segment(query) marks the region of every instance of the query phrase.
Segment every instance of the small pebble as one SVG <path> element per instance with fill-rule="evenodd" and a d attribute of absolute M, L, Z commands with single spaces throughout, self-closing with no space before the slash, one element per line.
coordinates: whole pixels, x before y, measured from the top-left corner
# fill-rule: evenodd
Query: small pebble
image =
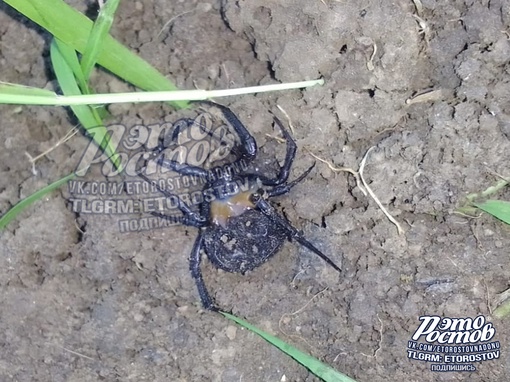
<path fill-rule="evenodd" d="M 201 3 L 197 5 L 197 9 L 200 11 L 204 12 L 208 12 L 212 9 L 212 5 L 209 3 Z"/>
<path fill-rule="evenodd" d="M 236 338 L 237 328 L 238 327 L 232 326 L 228 326 L 226 329 L 226 335 L 230 340 L 234 340 Z"/>

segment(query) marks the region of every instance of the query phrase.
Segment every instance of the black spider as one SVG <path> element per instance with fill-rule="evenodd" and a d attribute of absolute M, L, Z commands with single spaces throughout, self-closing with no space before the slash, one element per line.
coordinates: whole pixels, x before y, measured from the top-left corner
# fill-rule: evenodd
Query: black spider
<path fill-rule="evenodd" d="M 167 191 L 159 189 L 167 198 L 178 198 L 179 208 L 183 215 L 181 222 L 186 225 L 196 227 L 199 231 L 189 259 L 191 274 L 195 280 L 203 307 L 210 310 L 218 310 L 208 292 L 203 279 L 200 267 L 202 248 L 214 266 L 229 272 L 244 274 L 266 262 L 271 256 L 278 252 L 286 240 L 294 240 L 319 256 L 340 273 L 340 268 L 309 241 L 268 203 L 269 198 L 286 194 L 294 186 L 305 178 L 316 164 L 313 165 L 294 181 L 287 183 L 291 166 L 296 152 L 296 144 L 279 119 L 274 118 L 286 141 L 287 149 L 284 164 L 280 167 L 279 174 L 274 178 L 252 173 L 231 174 L 215 180 L 206 185 L 203 190 L 208 190 L 208 195 L 200 206 L 199 211 L 195 211 L 175 195 Z M 240 144 L 231 151 L 240 153 L 234 163 L 243 160 L 249 162 L 255 159 L 257 152 L 257 145 L 255 140 L 231 110 L 223 105 L 210 102 L 201 102 L 219 108 L 227 122 L 233 127 L 240 140 Z M 164 157 L 163 151 L 164 147 L 160 147 L 155 150 L 158 164 L 183 175 L 189 175 L 207 178 L 212 172 L 201 167 L 188 165 Z M 232 189 L 239 190 L 238 184 L 248 185 L 243 191 L 232 193 Z M 151 182 L 148 177 L 139 173 L 144 180 Z M 162 218 L 168 217 L 160 213 L 152 213 Z M 174 131 L 173 138 L 179 133 Z"/>

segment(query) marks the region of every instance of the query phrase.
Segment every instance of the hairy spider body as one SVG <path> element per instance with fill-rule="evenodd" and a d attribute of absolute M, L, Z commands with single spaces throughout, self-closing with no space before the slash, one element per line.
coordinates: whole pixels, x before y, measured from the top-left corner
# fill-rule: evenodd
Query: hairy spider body
<path fill-rule="evenodd" d="M 229 218 L 226 227 L 219 225 L 214 225 L 209 229 L 204 232 L 203 244 L 209 260 L 217 267 L 226 271 L 234 273 L 244 273 L 254 269 L 266 262 L 270 257 L 279 251 L 283 244 L 288 238 L 287 233 L 276 223 L 266 216 L 253 209 L 245 211 L 243 214 Z"/>
<path fill-rule="evenodd" d="M 190 271 L 196 283 L 202 304 L 208 310 L 218 310 L 205 285 L 200 266 L 202 249 L 214 266 L 229 272 L 242 274 L 258 267 L 279 251 L 286 240 L 294 240 L 319 256 L 340 273 L 340 268 L 331 260 L 312 244 L 284 217 L 278 214 L 267 200 L 272 197 L 286 194 L 294 186 L 306 177 L 315 165 L 313 165 L 294 181 L 287 182 L 296 150 L 296 144 L 276 116 L 274 120 L 281 130 L 287 144 L 287 149 L 284 163 L 276 177 L 272 178 L 256 173 L 229 174 L 206 185 L 203 190 L 204 199 L 198 212 L 180 200 L 179 208 L 183 215 L 182 223 L 198 228 L 199 232 L 190 255 Z M 225 106 L 210 102 L 200 102 L 219 108 L 227 122 L 231 125 L 241 140 L 240 146 L 233 148 L 240 154 L 236 161 L 244 160 L 249 162 L 256 158 L 257 148 L 255 140 L 231 110 Z M 180 163 L 174 160 L 166 159 L 163 154 L 164 148 L 157 148 L 157 164 L 184 175 L 194 175 L 207 178 L 208 171 L 200 167 Z M 159 189 L 167 198 L 177 196 L 165 190 Z M 141 177 L 147 181 L 152 181 L 140 172 Z M 160 212 L 152 214 L 165 218 Z M 178 130 L 173 136 L 178 136 Z"/>

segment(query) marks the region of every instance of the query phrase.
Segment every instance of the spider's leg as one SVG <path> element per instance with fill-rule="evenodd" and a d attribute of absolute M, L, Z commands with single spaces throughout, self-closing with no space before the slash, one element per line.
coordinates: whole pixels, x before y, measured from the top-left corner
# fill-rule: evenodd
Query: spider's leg
<path fill-rule="evenodd" d="M 161 166 L 176 172 L 183 175 L 189 175 L 194 176 L 203 177 L 207 178 L 209 174 L 208 171 L 200 167 L 186 164 L 187 163 L 181 163 L 177 161 L 163 158 L 165 157 L 162 154 L 157 160 L 157 164 Z"/>
<path fill-rule="evenodd" d="M 242 158 L 249 161 L 253 160 L 256 156 L 257 152 L 257 145 L 254 137 L 250 134 L 246 128 L 234 113 L 226 106 L 209 101 L 195 101 L 195 102 L 209 105 L 218 108 L 222 113 L 227 122 L 232 126 L 239 137 L 241 144 L 240 149 Z"/>
<path fill-rule="evenodd" d="M 272 197 L 282 195 L 288 193 L 292 187 L 293 187 L 304 179 L 310 172 L 315 166 L 315 163 L 307 169 L 303 174 L 293 181 L 292 182 L 278 185 L 266 191 L 268 196 L 268 197 Z"/>
<path fill-rule="evenodd" d="M 173 123 L 171 133 L 167 135 L 167 132 L 164 128 L 159 134 L 157 146 L 152 150 L 155 152 L 160 153 L 170 146 L 171 142 L 172 143 L 178 138 L 179 134 L 194 123 L 194 120 L 189 118 L 182 118 Z"/>
<path fill-rule="evenodd" d="M 160 193 L 164 195 L 168 198 L 172 198 L 177 199 L 179 210 L 183 213 L 182 224 L 197 227 L 203 227 L 207 225 L 208 217 L 194 211 L 182 201 L 180 197 L 161 188 L 158 183 L 146 176 L 143 172 L 144 167 L 146 167 L 147 160 L 144 166 L 140 166 L 140 162 L 145 158 L 142 156 L 136 166 L 136 171 L 137 175 L 150 184 L 154 184 Z M 157 160 L 158 165 L 164 166 L 181 174 L 186 175 L 190 175 L 202 177 L 208 177 L 208 171 L 198 167 L 180 163 L 176 161 L 166 160 L 159 150 L 157 149 L 152 152 L 157 152 L 156 156 L 161 155 Z M 157 212 L 153 212 L 152 215 L 170 220 L 175 220 L 175 217 L 168 216 Z"/>
<path fill-rule="evenodd" d="M 273 179 L 262 180 L 262 183 L 267 186 L 276 186 L 286 182 L 289 176 L 291 167 L 294 160 L 297 148 L 296 144 L 287 129 L 285 129 L 281 121 L 276 117 L 273 119 L 280 129 L 283 135 L 287 145 L 286 152 L 285 160 L 283 166 L 280 167 L 280 171 L 277 177 Z"/>
<path fill-rule="evenodd" d="M 289 238 L 295 240 L 302 245 L 320 257 L 336 270 L 341 273 L 341 269 L 330 259 L 311 243 L 295 228 L 283 217 L 279 215 L 269 203 L 261 197 L 259 196 L 252 199 L 258 209 L 265 215 L 275 222 L 287 232 L 289 236 Z"/>
<path fill-rule="evenodd" d="M 170 198 L 176 198 L 178 201 L 178 206 L 179 210 L 183 213 L 182 222 L 183 224 L 199 228 L 208 225 L 208 218 L 203 216 L 199 213 L 194 211 L 185 203 L 180 199 L 178 195 L 173 194 L 161 188 L 156 181 L 155 185 L 159 192 L 161 192 L 165 197 Z M 172 217 L 156 212 L 152 212 L 152 215 L 162 218 L 165 218 L 173 221 L 176 217 Z M 150 184 L 155 182 L 139 171 L 137 175 Z"/>
<path fill-rule="evenodd" d="M 169 137 L 164 135 L 162 130 L 160 137 L 158 139 L 158 145 L 153 149 L 149 151 L 144 144 L 142 147 L 146 150 L 148 150 L 144 155 L 149 153 L 148 157 L 143 156 L 139 159 L 145 159 L 145 164 L 149 161 L 155 161 L 158 165 L 183 175 L 188 175 L 202 177 L 206 177 L 209 173 L 200 167 L 186 164 L 173 159 L 169 159 L 165 158 L 165 150 L 170 147 L 170 143 L 174 142 L 182 131 L 193 124 L 194 120 L 188 118 L 184 118 L 175 122 L 173 131 Z M 140 168 L 137 163 L 137 169 L 139 173 Z"/>
<path fill-rule="evenodd" d="M 166 147 L 160 144 L 156 148 L 146 153 L 139 158 L 139 161 L 136 165 L 136 170 L 138 175 L 141 174 L 143 169 L 147 167 L 147 162 L 154 161 L 160 166 L 176 172 L 183 175 L 188 175 L 200 177 L 208 177 L 208 171 L 197 166 L 190 165 L 171 159 L 166 159 L 165 156 L 164 151 Z M 144 161 L 144 165 L 140 167 L 140 162 Z M 148 157 L 144 156 L 148 153 Z"/>
<path fill-rule="evenodd" d="M 280 168 L 279 174 L 274 178 L 269 178 L 263 175 L 259 174 L 256 175 L 265 186 L 277 186 L 282 184 L 286 182 L 289 176 L 291 167 L 295 157 L 297 147 L 295 142 L 289 133 L 284 127 L 280 120 L 276 117 L 274 117 L 274 121 L 279 127 L 283 135 L 287 145 L 285 158 L 284 163 Z"/>
<path fill-rule="evenodd" d="M 170 142 L 171 142 L 175 141 L 178 137 L 181 132 L 186 129 L 190 127 L 194 122 L 194 120 L 189 118 L 184 118 L 177 120 L 173 125 L 173 129 L 172 133 L 170 137 Z M 160 137 L 164 139 L 162 143 L 160 143 L 164 148 L 169 147 L 165 144 L 169 143 L 169 142 L 165 142 L 165 137 Z"/>
<path fill-rule="evenodd" d="M 218 310 L 208 292 L 204 282 L 200 267 L 201 260 L 201 256 L 200 252 L 202 247 L 203 239 L 202 231 L 200 232 L 195 242 L 189 259 L 190 263 L 190 270 L 193 278 L 194 278 L 200 297 L 203 307 L 206 309 L 214 311 L 218 311 Z"/>

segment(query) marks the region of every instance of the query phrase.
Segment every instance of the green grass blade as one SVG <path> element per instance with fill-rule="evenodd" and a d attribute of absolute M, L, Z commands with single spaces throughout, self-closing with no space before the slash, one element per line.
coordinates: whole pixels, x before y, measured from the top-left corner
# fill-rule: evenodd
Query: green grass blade
<path fill-rule="evenodd" d="M 475 193 L 467 195 L 467 199 L 472 202 L 477 199 L 480 198 L 487 198 L 498 192 L 509 184 L 509 180 L 499 180 L 496 184 L 492 185 L 485 190 L 480 193 Z"/>
<path fill-rule="evenodd" d="M 510 202 L 497 200 L 488 200 L 481 203 L 474 203 L 475 206 L 485 212 L 499 219 L 507 224 L 510 224 Z"/>
<path fill-rule="evenodd" d="M 42 1 L 26 0 L 4 0 L 4 2 L 11 6 L 34 22 L 49 31 L 52 35 L 77 51 L 83 54 L 85 50 L 93 24 L 87 17 L 68 5 L 62 0 L 46 0 Z M 108 34 L 104 39 L 102 48 L 97 57 L 97 62 L 108 70 L 132 84 L 144 90 L 154 91 L 177 90 L 174 84 L 148 63 L 138 56 L 130 51 Z M 173 105 L 179 108 L 187 107 L 188 103 L 184 101 L 174 101 Z"/>
<path fill-rule="evenodd" d="M 103 42 L 108 35 L 113 22 L 114 16 L 120 0 L 108 0 L 105 5 L 100 8 L 98 17 L 94 24 L 86 45 L 81 61 L 81 67 L 84 77 L 88 81 L 92 70 L 96 63 L 100 52 L 103 46 Z"/>
<path fill-rule="evenodd" d="M 81 91 L 76 81 L 73 71 L 71 67 L 76 65 L 78 62 L 75 51 L 64 44 L 54 39 L 50 47 L 50 53 L 52 65 L 58 81 L 63 93 L 67 95 L 80 95 Z M 73 112 L 77 117 L 79 121 L 86 130 L 94 129 L 92 136 L 95 141 L 118 168 L 120 159 L 111 145 L 109 139 L 105 139 L 108 135 L 107 130 L 97 112 L 92 107 L 84 105 L 70 106 Z M 78 65 L 77 70 L 81 70 Z"/>
<path fill-rule="evenodd" d="M 55 98 L 55 93 L 49 90 L 21 85 L 19 84 L 14 84 L 0 81 L 0 93 L 4 98 L 9 99 L 14 99 L 18 97 L 24 97 L 28 98 L 32 97 L 37 98 Z M 7 103 L 6 101 L 1 103 Z"/>
<path fill-rule="evenodd" d="M 500 319 L 504 318 L 510 314 L 510 301 L 508 301 L 497 307 L 494 311 L 493 309 L 492 315 L 497 318 Z"/>
<path fill-rule="evenodd" d="M 321 79 L 316 80 L 277 84 L 272 84 L 240 88 L 213 90 L 208 91 L 204 90 L 192 90 L 174 91 L 121 93 L 99 94 L 90 94 L 71 96 L 60 96 L 54 93 L 49 94 L 28 96 L 13 94 L 4 95 L 0 93 L 0 103 L 11 104 L 47 105 L 58 106 L 87 105 L 99 105 L 117 103 L 128 103 L 170 101 L 183 100 L 203 100 L 214 98 L 268 92 L 305 88 L 317 85 L 321 85 L 325 82 Z"/>
<path fill-rule="evenodd" d="M 64 43 L 55 38 L 50 45 L 50 54 L 52 65 L 60 87 L 64 95 L 81 95 L 82 93 L 77 83 L 77 79 L 75 76 L 75 70 L 82 74 L 78 77 L 84 78 L 75 51 Z M 102 125 L 102 122 L 89 106 L 85 105 L 70 106 L 72 110 L 82 124 L 86 129 Z"/>
<path fill-rule="evenodd" d="M 80 90 L 76 94 L 76 91 L 67 93 L 63 91 L 65 95 L 66 94 L 70 95 L 91 94 L 87 79 L 85 77 L 82 70 L 75 50 L 64 43 L 57 39 L 53 39 L 52 44 L 57 44 L 58 52 L 53 52 L 53 54 L 59 54 L 53 58 L 58 60 L 62 59 L 66 62 L 61 65 L 66 65 L 71 69 L 71 73 L 74 75 L 74 79 L 68 78 L 71 83 L 77 82 Z M 65 73 L 67 76 L 67 69 Z M 61 73 L 64 75 L 64 72 Z M 55 72 L 55 66 L 54 69 Z"/>
<path fill-rule="evenodd" d="M 88 80 L 83 72 L 75 50 L 57 39 L 55 39 L 60 53 L 65 60 L 66 64 L 70 67 L 78 85 L 81 91 L 82 92 L 76 95 L 86 94 L 88 95 L 93 94 L 88 84 Z M 109 114 L 103 105 L 92 108 L 93 113 L 98 122 L 102 120 L 102 117 L 106 116 Z"/>
<path fill-rule="evenodd" d="M 279 339 L 253 326 L 247 322 L 235 316 L 224 312 L 219 312 L 226 317 L 260 336 L 293 358 L 307 368 L 314 374 L 327 382 L 356 382 L 355 380 L 339 372 L 311 356 L 301 351 Z"/>
<path fill-rule="evenodd" d="M 17 215 L 30 205 L 41 198 L 48 193 L 58 188 L 70 180 L 77 176 L 77 175 L 73 173 L 41 189 L 19 202 L 15 205 L 5 214 L 0 218 L 0 230 L 2 229 L 14 219 L 18 216 Z"/>

